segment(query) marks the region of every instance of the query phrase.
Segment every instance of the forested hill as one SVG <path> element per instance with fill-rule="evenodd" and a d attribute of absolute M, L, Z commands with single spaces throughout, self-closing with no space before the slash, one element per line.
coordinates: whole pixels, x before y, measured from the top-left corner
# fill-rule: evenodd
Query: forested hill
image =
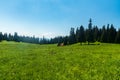
<path fill-rule="evenodd" d="M 22 42 L 32 43 L 41 44 L 52 44 L 56 43 L 60 44 L 63 43 L 65 45 L 77 43 L 81 43 L 82 45 L 82 42 L 88 42 L 88 44 L 92 42 L 97 42 L 95 41 L 106 43 L 120 43 L 120 29 L 117 30 L 114 26 L 113 24 L 107 24 L 107 26 L 105 25 L 104 24 L 102 28 L 101 28 L 96 25 L 97 26 L 93 26 L 92 23 L 92 19 L 89 20 L 88 28 L 85 29 L 83 25 L 82 25 L 76 29 L 72 28 L 71 28 L 69 36 L 60 36 L 53 38 L 49 39 L 43 38 L 45 37 L 41 38 L 38 38 L 34 36 L 33 37 L 25 36 L 19 36 L 17 32 L 13 33 L 15 34 L 13 35 L 9 33 L 9 34 L 0 32 L 0 41 L 5 40 L 9 41 Z"/>

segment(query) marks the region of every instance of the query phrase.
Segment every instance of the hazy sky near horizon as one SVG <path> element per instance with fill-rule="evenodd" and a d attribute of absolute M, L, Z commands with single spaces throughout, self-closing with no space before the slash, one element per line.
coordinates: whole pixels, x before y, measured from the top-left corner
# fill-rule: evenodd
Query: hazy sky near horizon
<path fill-rule="evenodd" d="M 83 25 L 86 29 L 87 27 L 89 18 L 92 18 L 93 20 L 93 25 L 97 25 L 100 27 L 105 24 L 106 26 L 109 22 L 109 24 L 113 23 L 116 28 L 120 28 L 120 0 L 0 0 L 0 32 L 4 32 L 11 33 L 18 32 L 18 34 L 23 35 L 27 35 L 31 36 L 34 35 L 38 37 L 46 36 L 47 38 L 61 35 L 68 35 L 71 27 L 78 27 L 81 25 Z"/>

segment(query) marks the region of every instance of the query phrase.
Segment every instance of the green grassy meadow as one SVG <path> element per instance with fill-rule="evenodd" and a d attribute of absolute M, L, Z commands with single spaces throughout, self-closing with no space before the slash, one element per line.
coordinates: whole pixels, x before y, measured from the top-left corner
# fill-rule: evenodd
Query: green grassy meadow
<path fill-rule="evenodd" d="M 120 45 L 118 44 L 108 44 L 102 43 L 99 45 L 83 45 L 77 44 L 66 46 L 56 47 L 57 44 L 45 45 L 31 44 L 25 43 L 5 42 L 5 41 L 0 43 L 0 80 L 119 80 L 120 78 Z"/>

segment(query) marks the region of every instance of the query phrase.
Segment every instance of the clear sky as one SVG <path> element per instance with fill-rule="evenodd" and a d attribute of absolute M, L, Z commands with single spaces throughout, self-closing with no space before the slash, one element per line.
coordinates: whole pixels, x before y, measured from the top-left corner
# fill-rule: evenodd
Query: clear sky
<path fill-rule="evenodd" d="M 93 19 L 93 23 L 94 25 L 98 25 L 100 27 L 105 24 L 105 25 L 109 23 L 113 23 L 116 28 L 120 28 L 120 0 L 0 0 L 0 31 L 3 32 L 11 33 L 18 32 L 18 34 L 23 35 L 28 35 L 32 36 L 33 35 L 40 37 L 44 36 L 50 38 L 48 37 L 52 37 L 62 35 L 68 35 L 71 27 L 78 27 L 82 24 L 85 28 L 87 27 L 89 18 L 91 18 Z"/>

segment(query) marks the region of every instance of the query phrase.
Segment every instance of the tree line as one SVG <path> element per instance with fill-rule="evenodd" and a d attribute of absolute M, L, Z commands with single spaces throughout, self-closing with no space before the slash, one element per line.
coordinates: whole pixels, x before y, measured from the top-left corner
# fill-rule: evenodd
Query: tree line
<path fill-rule="evenodd" d="M 69 36 L 61 37 L 63 36 L 59 37 L 58 38 L 58 45 L 61 45 L 59 44 L 64 43 L 64 45 L 72 44 L 76 43 L 80 43 L 82 46 L 82 43 L 87 42 L 88 44 L 89 46 L 89 44 L 97 41 L 97 42 L 108 43 L 120 43 L 120 29 L 117 30 L 114 26 L 115 25 L 111 24 L 103 25 L 102 28 L 98 28 L 97 24 L 96 26 L 93 26 L 92 23 L 92 19 L 89 20 L 88 28 L 85 29 L 83 25 L 82 24 L 79 28 L 78 26 L 77 29 L 72 28 L 71 27 Z"/>
<path fill-rule="evenodd" d="M 4 40 L 9 41 L 22 42 L 30 43 L 34 43 L 38 44 L 39 42 L 39 38 L 34 37 L 36 36 L 31 37 L 27 36 L 19 36 L 17 32 L 13 33 L 15 34 L 13 36 L 10 32 L 9 34 L 5 33 L 3 34 L 1 31 L 0 33 L 0 41 Z"/>
<path fill-rule="evenodd" d="M 33 37 L 27 36 L 22 35 L 24 36 L 17 35 L 19 34 L 17 32 L 13 33 L 15 34 L 13 35 L 9 33 L 9 34 L 0 32 L 0 41 L 5 40 L 9 41 L 22 42 L 30 43 L 41 44 L 53 44 L 58 43 L 59 46 L 62 42 L 65 45 L 75 44 L 76 43 L 80 43 L 82 45 L 83 42 L 87 42 L 89 46 L 89 44 L 97 41 L 99 42 L 108 43 L 120 43 L 120 29 L 116 30 L 116 29 L 113 24 L 109 25 L 111 24 L 103 25 L 103 27 L 102 28 L 98 28 L 97 24 L 96 26 L 93 26 L 92 23 L 92 19 L 89 20 L 88 28 L 85 29 L 83 25 L 82 24 L 79 28 L 78 26 L 77 29 L 73 28 L 70 29 L 70 33 L 69 36 L 59 36 L 54 38 L 48 39 L 44 37 L 43 38 L 39 38 L 34 36 Z"/>

